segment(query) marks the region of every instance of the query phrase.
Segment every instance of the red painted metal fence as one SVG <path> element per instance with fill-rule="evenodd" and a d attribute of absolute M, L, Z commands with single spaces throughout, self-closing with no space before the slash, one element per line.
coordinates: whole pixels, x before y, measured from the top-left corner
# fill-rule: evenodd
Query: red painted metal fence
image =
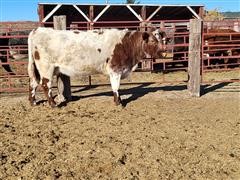
<path fill-rule="evenodd" d="M 173 82 L 187 82 L 188 54 L 189 32 L 189 21 L 177 21 L 154 21 L 148 22 L 130 21 L 118 22 L 114 21 L 102 22 L 96 22 L 93 24 L 86 22 L 74 22 L 66 29 L 73 30 L 84 30 L 98 28 L 106 28 L 113 27 L 123 29 L 123 28 L 143 30 L 147 30 L 153 26 L 161 29 L 166 32 L 170 40 L 168 46 L 168 51 L 162 59 L 144 59 L 139 65 L 138 70 L 143 71 L 161 72 L 164 74 L 169 72 L 182 70 L 185 74 L 185 78 L 178 80 L 170 81 Z M 28 59 L 27 56 L 27 45 L 26 41 L 29 34 L 22 34 L 21 32 L 25 31 L 25 32 L 42 25 L 35 22 L 34 26 L 28 27 L 27 23 L 19 25 L 12 23 L 6 23 L 4 24 L 0 24 L 0 71 L 0 92 L 20 92 L 27 91 L 28 87 L 27 64 Z M 239 71 L 240 63 L 240 33 L 236 31 L 236 24 L 240 27 L 240 22 L 236 21 L 230 22 L 225 22 L 219 23 L 221 22 L 204 22 L 203 26 L 202 43 L 202 63 L 201 61 L 202 82 L 208 82 L 204 78 L 209 72 L 230 71 Z M 26 44 L 3 44 L 6 39 L 13 41 L 20 38 Z M 239 81 L 239 79 L 233 79 L 230 78 L 226 79 L 221 79 L 218 81 Z M 163 79 L 158 82 L 169 82 L 169 80 L 163 75 Z M 47 23 L 43 25 L 52 27 L 53 23 Z M 230 28 L 231 32 L 225 32 L 223 31 Z M 219 31 L 214 32 L 215 28 Z"/>
<path fill-rule="evenodd" d="M 28 61 L 27 56 L 27 48 L 28 50 L 27 43 L 28 33 L 34 28 L 38 26 L 38 23 L 32 22 L 24 22 L 20 24 L 13 22 L 4 22 L 0 24 L 0 92 L 19 92 L 26 91 L 28 84 L 27 65 Z"/>
<path fill-rule="evenodd" d="M 203 23 L 202 44 L 202 82 L 207 82 L 210 80 L 205 80 L 205 76 L 210 72 L 236 71 L 240 73 L 240 31 L 239 33 L 240 27 L 240 21 L 222 21 L 220 22 L 211 21 Z M 240 77 L 236 78 L 227 78 L 229 79 L 222 78 L 214 82 L 231 82 L 240 81 Z"/>

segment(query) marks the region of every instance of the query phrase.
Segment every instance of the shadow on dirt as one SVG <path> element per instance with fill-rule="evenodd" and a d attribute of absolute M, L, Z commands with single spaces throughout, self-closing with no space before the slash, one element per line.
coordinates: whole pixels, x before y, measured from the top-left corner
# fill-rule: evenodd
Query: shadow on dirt
<path fill-rule="evenodd" d="M 232 86 L 230 85 L 233 83 L 229 82 L 221 82 L 223 83 L 219 83 L 214 85 L 205 85 L 201 86 L 201 96 L 203 96 L 211 92 L 216 92 L 214 91 L 221 92 L 240 92 L 239 86 L 236 85 Z"/>
<path fill-rule="evenodd" d="M 146 94 L 156 92 L 161 90 L 162 91 L 181 91 L 186 89 L 188 87 L 185 85 L 167 86 L 161 87 L 147 87 L 149 86 L 153 84 L 154 83 L 143 83 L 138 86 L 132 88 L 119 90 L 120 97 L 122 95 L 132 95 L 126 99 L 123 99 L 122 101 L 122 105 L 125 107 L 129 102 L 134 101 L 141 97 L 145 96 Z M 111 90 L 110 91 L 98 93 L 90 94 L 91 95 L 76 96 L 72 96 L 72 101 L 77 101 L 84 98 L 94 97 L 101 96 L 113 96 L 113 94 Z M 87 89 L 90 89 L 89 86 L 88 88 L 79 90 L 73 91 L 73 93 L 80 92 Z M 90 88 L 95 88 L 99 86 L 94 86 Z"/>
<path fill-rule="evenodd" d="M 187 89 L 187 85 L 174 85 L 170 86 L 152 87 L 148 87 L 153 84 L 155 83 L 144 83 L 138 84 L 140 83 L 134 83 L 138 85 L 138 86 L 127 89 L 120 89 L 119 92 L 120 96 L 127 95 L 131 95 L 127 98 L 122 100 L 122 107 L 126 107 L 129 102 L 134 101 L 150 93 L 153 93 L 159 91 L 180 91 L 185 90 Z M 219 83 L 214 85 L 210 85 L 210 84 L 201 86 L 201 96 L 203 96 L 211 92 L 213 92 L 217 90 L 217 92 L 239 92 L 239 88 L 236 89 L 230 86 L 229 86 L 230 82 L 222 82 L 224 83 Z M 109 91 L 97 93 L 89 94 L 90 95 L 72 96 L 72 101 L 79 101 L 80 99 L 92 97 L 105 96 L 112 96 L 113 98 L 113 92 L 111 91 L 111 87 L 109 87 Z M 94 89 L 100 86 L 109 86 L 109 84 L 102 84 L 100 85 L 84 86 L 80 88 L 77 86 L 73 87 L 78 89 L 73 90 L 72 93 L 77 93 L 92 89 Z M 58 107 L 66 106 L 68 102 L 64 102 L 60 104 L 59 103 Z M 45 100 L 41 100 L 43 101 L 38 101 L 38 105 L 43 103 L 47 101 Z M 231 88 L 226 90 L 223 89 L 227 87 Z"/>
<path fill-rule="evenodd" d="M 153 84 L 155 83 L 143 83 L 138 86 L 127 89 L 120 89 L 119 91 L 120 95 L 132 95 L 126 99 L 122 99 L 122 105 L 125 107 L 129 102 L 134 101 L 141 97 L 145 96 L 146 94 L 155 92 L 160 91 L 180 91 L 185 90 L 187 89 L 187 85 L 174 85 L 170 86 L 152 87 L 148 87 Z M 206 85 L 202 85 L 201 88 L 201 96 L 205 95 L 211 92 L 213 92 L 217 90 L 217 92 L 239 92 L 239 87 L 235 88 L 230 86 L 231 82 L 224 82 L 213 85 L 208 84 Z M 111 90 L 110 91 L 98 93 L 82 96 L 72 96 L 72 101 L 77 101 L 81 99 L 81 98 L 85 98 L 97 96 L 113 96 L 113 94 Z M 96 88 L 102 85 L 95 85 L 93 86 L 88 86 L 78 90 L 73 91 L 73 93 L 75 93 L 95 88 Z M 230 87 L 228 88 L 225 87 Z"/>
<path fill-rule="evenodd" d="M 187 90 L 187 85 L 174 85 L 170 86 L 152 87 L 148 87 L 153 84 L 155 83 L 134 83 L 138 85 L 138 86 L 127 89 L 120 89 L 119 92 L 120 96 L 129 95 L 131 95 L 127 98 L 122 100 L 122 106 L 125 107 L 129 102 L 134 101 L 150 93 L 153 93 L 159 91 L 178 91 Z M 237 86 L 229 86 L 230 82 L 224 82 L 213 85 L 208 84 L 206 85 L 202 85 L 201 88 L 201 96 L 203 96 L 211 92 L 216 92 L 214 91 L 221 92 L 240 92 L 239 87 Z M 112 96 L 113 98 L 113 92 L 111 91 L 111 87 L 109 87 L 109 91 L 97 93 L 89 94 L 90 95 L 72 96 L 72 101 L 79 101 L 80 99 L 92 97 L 105 96 Z M 111 86 L 108 84 L 100 84 L 102 85 L 83 86 L 79 88 L 79 86 L 74 86 L 75 90 L 72 90 L 72 93 L 77 93 L 92 89 L 94 89 L 100 86 Z M 58 107 L 62 107 L 67 105 L 68 101 L 65 101 L 58 105 Z M 42 104 L 46 102 L 46 100 L 41 100 L 37 102 L 37 105 Z M 131 84 L 129 85 L 133 85 L 135 84 Z"/>

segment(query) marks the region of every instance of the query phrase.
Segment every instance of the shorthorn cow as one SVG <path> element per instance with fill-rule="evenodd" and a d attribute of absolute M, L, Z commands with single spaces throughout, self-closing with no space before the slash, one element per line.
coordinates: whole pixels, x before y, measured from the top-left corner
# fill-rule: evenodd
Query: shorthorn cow
<path fill-rule="evenodd" d="M 53 76 L 61 73 L 69 76 L 90 75 L 101 73 L 109 75 L 114 97 L 114 101 L 116 105 L 120 105 L 121 101 L 118 91 L 120 84 L 120 80 L 126 77 L 136 68 L 139 61 L 146 57 L 156 58 L 160 56 L 164 48 L 162 44 L 156 38 L 152 33 L 148 32 L 131 31 L 114 29 L 79 31 L 66 31 L 54 30 L 50 28 L 38 28 L 30 33 L 28 41 L 29 55 L 28 73 L 30 78 L 29 96 L 29 100 L 32 105 L 36 104 L 35 94 L 37 86 L 41 84 L 50 106 L 55 107 L 56 105 L 52 95 L 52 90 Z"/>

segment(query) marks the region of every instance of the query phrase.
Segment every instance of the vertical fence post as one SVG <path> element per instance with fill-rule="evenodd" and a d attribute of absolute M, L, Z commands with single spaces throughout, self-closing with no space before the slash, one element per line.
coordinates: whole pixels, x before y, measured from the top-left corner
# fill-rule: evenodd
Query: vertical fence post
<path fill-rule="evenodd" d="M 57 78 L 58 96 L 58 98 L 57 96 L 59 102 L 67 101 L 71 101 L 71 88 L 70 77 L 63 74 L 60 74 Z M 54 23 L 54 29 L 61 30 L 66 30 L 66 16 L 55 16 L 53 17 Z"/>
<path fill-rule="evenodd" d="M 89 8 L 89 15 L 90 21 L 91 21 L 89 25 L 89 29 L 93 29 L 94 27 L 93 28 L 94 22 L 93 23 L 94 17 L 94 7 L 92 4 Z"/>
<path fill-rule="evenodd" d="M 200 97 L 200 90 L 201 78 L 200 71 L 201 65 L 200 67 L 201 61 L 201 40 L 202 24 L 202 20 L 196 19 L 191 19 L 190 22 L 190 26 L 189 45 L 189 55 L 188 76 L 189 76 L 188 83 L 188 89 L 190 93 L 190 95 L 196 97 Z"/>
<path fill-rule="evenodd" d="M 146 21 L 145 23 L 146 19 L 146 6 L 143 6 L 141 9 L 141 16 L 143 20 L 143 22 L 142 20 L 139 24 L 140 31 L 144 32 L 146 29 Z"/>
<path fill-rule="evenodd" d="M 66 30 L 66 16 L 64 15 L 60 15 L 62 16 L 55 16 L 53 17 L 54 23 L 53 21 L 54 25 L 54 29 L 61 30 Z"/>

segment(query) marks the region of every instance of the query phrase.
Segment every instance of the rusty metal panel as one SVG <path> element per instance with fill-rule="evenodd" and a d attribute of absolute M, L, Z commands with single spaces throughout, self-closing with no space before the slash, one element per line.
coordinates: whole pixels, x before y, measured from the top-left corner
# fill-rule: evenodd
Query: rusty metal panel
<path fill-rule="evenodd" d="M 0 92 L 20 92 L 28 90 L 28 84 L 27 65 L 28 61 L 27 54 L 27 43 L 19 45 L 11 45 L 7 44 L 3 45 L 0 45 L 0 56 L 1 60 L 0 65 Z M 187 28 L 186 22 L 180 21 L 166 21 L 163 23 L 160 21 L 154 21 L 146 23 L 151 23 L 158 28 L 159 28 L 161 24 L 167 25 L 164 30 L 168 29 L 170 38 L 176 38 L 181 39 L 181 43 L 171 44 L 168 46 L 169 50 L 168 57 L 164 57 L 163 59 L 159 59 L 153 60 L 154 59 L 143 60 L 138 70 L 143 71 L 160 71 L 165 72 L 181 70 L 186 70 L 187 66 L 188 50 L 187 52 L 188 42 L 188 38 L 189 34 Z M 75 29 L 86 30 L 91 28 L 89 27 L 98 28 L 106 28 L 113 27 L 121 29 L 139 29 L 140 21 L 111 21 L 105 22 L 97 22 L 91 25 L 87 22 L 73 22 L 71 26 L 66 28 L 71 30 Z M 5 32 L 1 34 L 0 39 L 5 39 L 9 40 L 18 39 L 27 39 L 28 35 L 19 33 L 30 29 L 23 26 L 26 24 L 22 24 L 21 27 L 17 27 L 13 28 L 14 23 L 9 23 L 10 24 L 3 27 L 4 31 Z M 46 23 L 39 23 L 38 26 L 46 26 L 50 27 L 54 24 L 51 21 Z M 23 58 L 14 58 L 14 54 L 10 53 L 15 50 L 17 56 L 26 56 Z M 185 47 L 184 51 L 174 50 L 181 47 Z M 175 24 L 181 24 L 179 26 Z M 181 25 L 184 24 L 184 27 Z"/>
<path fill-rule="evenodd" d="M 204 22 L 202 41 L 202 64 L 201 71 L 204 83 L 204 76 L 209 72 L 236 71 L 240 71 L 240 32 L 235 31 L 240 24 L 240 21 L 223 22 L 222 26 L 220 26 L 220 22 L 211 22 L 211 27 L 208 22 Z M 140 71 L 151 71 L 160 72 L 164 74 L 169 72 L 182 71 L 186 73 L 186 78 L 179 81 L 186 82 L 187 80 L 188 53 L 189 31 L 188 20 L 171 20 L 159 21 L 153 20 L 155 21 L 145 21 L 145 30 L 147 30 L 149 25 L 161 29 L 166 32 L 170 40 L 167 46 L 168 52 L 160 59 L 144 59 L 137 70 Z M 28 90 L 27 57 L 23 58 L 14 58 L 14 56 L 27 56 L 27 43 L 22 44 L 8 45 L 10 44 L 0 45 L 0 92 L 20 92 Z M 142 25 L 140 21 L 99 21 L 92 24 L 86 22 L 74 22 L 66 29 L 71 30 L 87 30 L 91 27 L 99 29 L 100 28 L 109 28 L 113 27 L 121 29 L 126 29 L 124 28 L 139 30 Z M 28 34 L 15 33 L 32 29 L 23 22 L 20 26 L 9 22 L 0 26 L 0 38 L 1 42 L 8 39 L 27 39 Z M 52 27 L 54 23 L 50 22 L 45 23 L 38 23 L 33 27 L 42 26 Z M 210 43 L 206 44 L 206 40 L 209 36 L 222 37 L 222 39 L 215 39 Z M 232 32 L 213 32 L 214 27 L 224 30 L 228 28 Z M 239 79 L 226 79 L 226 78 L 221 81 L 239 81 Z M 161 82 L 169 82 L 167 78 L 163 78 Z"/>
<path fill-rule="evenodd" d="M 227 21 L 212 21 L 204 22 L 202 37 L 202 81 L 205 82 L 205 77 L 208 72 L 233 72 L 235 71 L 240 72 L 240 32 L 237 30 L 236 25 L 240 27 L 240 21 L 235 20 L 233 21 L 225 20 Z M 226 79 L 225 76 L 219 79 L 215 82 L 233 82 L 240 81 L 240 77 L 236 78 L 230 78 Z"/>
<path fill-rule="evenodd" d="M 38 23 L 34 22 L 24 22 L 20 23 L 12 22 L 5 22 L 0 24 L 0 62 L 0 92 L 22 92 L 28 90 L 28 74 L 27 76 L 28 50 L 27 41 L 28 35 L 32 29 L 38 27 Z"/>

